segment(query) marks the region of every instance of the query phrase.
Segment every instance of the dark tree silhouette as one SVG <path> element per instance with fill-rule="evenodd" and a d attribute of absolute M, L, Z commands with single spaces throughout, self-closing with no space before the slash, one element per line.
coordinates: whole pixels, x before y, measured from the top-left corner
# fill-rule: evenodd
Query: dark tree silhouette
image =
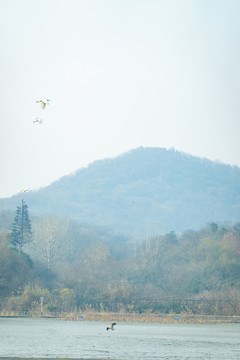
<path fill-rule="evenodd" d="M 22 202 L 21 206 L 18 206 L 16 210 L 16 214 L 14 222 L 12 226 L 11 239 L 11 244 L 19 250 L 22 250 L 24 244 L 25 244 L 31 241 L 31 237 L 32 233 L 31 228 L 31 222 L 29 218 L 28 207 L 24 200 L 22 200 Z"/>

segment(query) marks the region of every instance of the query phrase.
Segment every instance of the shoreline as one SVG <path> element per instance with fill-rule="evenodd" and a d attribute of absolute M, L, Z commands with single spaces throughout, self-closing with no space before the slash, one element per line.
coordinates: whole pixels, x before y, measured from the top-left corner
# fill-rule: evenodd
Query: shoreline
<path fill-rule="evenodd" d="M 84 319 L 88 321 L 104 321 L 109 322 L 113 321 L 120 322 L 153 323 L 164 323 L 168 324 L 185 323 L 205 324 L 210 323 L 208 324 L 219 323 L 240 323 L 240 316 L 230 316 L 200 315 L 176 314 L 167 315 L 169 314 L 121 314 L 115 313 L 103 314 L 99 313 L 97 314 L 86 314 L 83 320 L 79 320 L 84 322 Z M 77 319 L 67 317 L 64 320 L 76 321 Z"/>
<path fill-rule="evenodd" d="M 129 313 L 103 313 L 91 312 L 75 313 L 77 312 L 69 313 L 56 313 L 58 314 L 45 313 L 41 316 L 38 312 L 27 312 L 23 313 L 11 311 L 2 311 L 0 314 L 0 318 L 34 318 L 53 319 L 57 319 L 65 321 L 104 321 L 109 322 L 113 321 L 118 322 L 159 323 L 167 323 L 171 324 L 182 323 L 208 324 L 223 323 L 240 323 L 240 316 L 231 316 L 211 315 L 207 315 L 179 314 L 157 314 L 147 313 L 143 314 Z"/>

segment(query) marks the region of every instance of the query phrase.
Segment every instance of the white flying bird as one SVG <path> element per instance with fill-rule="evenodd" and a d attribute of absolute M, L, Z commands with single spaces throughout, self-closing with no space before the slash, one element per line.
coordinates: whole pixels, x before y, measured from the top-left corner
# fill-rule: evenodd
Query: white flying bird
<path fill-rule="evenodd" d="M 38 117 L 35 117 L 33 121 L 33 123 L 38 123 L 40 124 L 44 121 Z"/>
<path fill-rule="evenodd" d="M 36 103 L 40 103 L 42 108 L 45 109 L 46 105 L 49 105 L 50 99 L 42 99 L 44 100 L 40 100 L 36 101 Z"/>

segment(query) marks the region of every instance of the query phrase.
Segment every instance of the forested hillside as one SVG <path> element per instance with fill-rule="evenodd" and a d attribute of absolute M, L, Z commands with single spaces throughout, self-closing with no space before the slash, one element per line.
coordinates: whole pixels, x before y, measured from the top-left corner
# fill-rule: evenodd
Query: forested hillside
<path fill-rule="evenodd" d="M 168 150 L 161 148 L 138 148 L 115 158 L 97 161 L 71 175 L 63 177 L 46 188 L 14 196 L 12 198 L 0 200 L 0 210 L 13 211 L 23 197 L 27 202 L 33 215 L 51 215 L 78 220 L 86 224 L 108 228 L 117 233 L 121 233 L 144 238 L 145 236 L 174 231 L 178 233 L 188 229 L 197 229 L 209 222 L 214 221 L 218 223 L 225 222 L 238 222 L 240 214 L 240 168 L 227 165 L 195 157 L 173 150 Z"/>
<path fill-rule="evenodd" d="M 172 232 L 147 238 L 143 241 L 120 241 L 116 239 L 112 242 L 95 234 L 88 234 L 88 230 L 66 220 L 56 218 L 45 217 L 32 220 L 32 240 L 25 244 L 21 250 L 11 244 L 10 233 L 0 235 L 0 310 L 27 311 L 40 309 L 40 298 L 44 296 L 44 313 L 68 311 L 105 311 L 146 312 L 235 315 L 240 315 L 240 223 L 224 227 L 211 223 L 197 231 L 188 231 L 179 236 Z M 112 247 L 114 243 L 118 248 Z"/>

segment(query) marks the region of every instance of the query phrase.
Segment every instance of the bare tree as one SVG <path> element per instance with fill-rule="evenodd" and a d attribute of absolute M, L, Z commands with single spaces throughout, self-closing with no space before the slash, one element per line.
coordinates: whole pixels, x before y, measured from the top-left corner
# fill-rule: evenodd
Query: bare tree
<path fill-rule="evenodd" d="M 63 258 L 64 254 L 68 251 L 69 243 L 67 240 L 67 235 L 69 228 L 69 220 L 63 220 L 57 217 L 45 217 L 38 220 L 33 223 L 33 241 L 28 248 L 27 251 L 32 257 L 35 261 L 36 259 L 45 264 L 46 269 L 49 270 L 58 262 Z"/>

